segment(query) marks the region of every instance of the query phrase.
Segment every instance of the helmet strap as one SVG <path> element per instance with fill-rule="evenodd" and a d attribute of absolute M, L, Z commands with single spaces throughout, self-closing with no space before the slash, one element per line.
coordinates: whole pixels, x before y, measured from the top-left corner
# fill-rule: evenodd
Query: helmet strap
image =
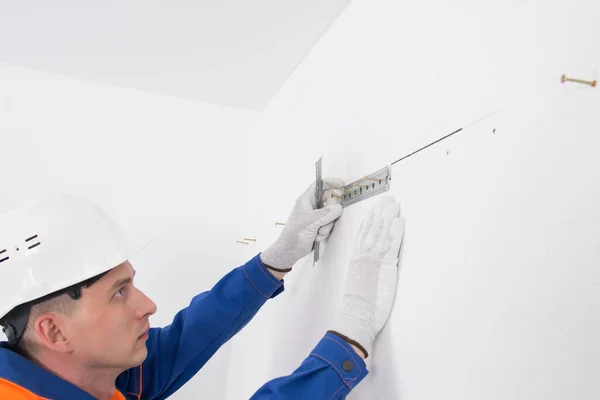
<path fill-rule="evenodd" d="M 2 331 L 7 337 L 8 343 L 11 347 L 15 347 L 18 343 L 22 335 L 24 330 L 27 323 L 30 312 L 30 306 L 26 306 L 24 307 L 17 307 L 12 311 L 4 318 L 0 322 L 3 327 Z"/>
<path fill-rule="evenodd" d="M 85 281 L 60 290 L 16 307 L 0 320 L 0 325 L 4 334 L 7 336 L 9 346 L 15 348 L 20 340 L 26 327 L 27 322 L 30 314 L 31 308 L 35 305 L 67 293 L 73 300 L 77 300 L 81 298 L 82 288 L 88 288 L 107 273 L 107 271 Z"/>

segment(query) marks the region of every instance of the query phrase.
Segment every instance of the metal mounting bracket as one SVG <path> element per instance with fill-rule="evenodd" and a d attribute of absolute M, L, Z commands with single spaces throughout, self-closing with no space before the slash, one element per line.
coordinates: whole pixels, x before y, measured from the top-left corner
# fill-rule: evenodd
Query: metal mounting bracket
<path fill-rule="evenodd" d="M 389 182 L 391 179 L 391 166 L 388 165 L 383 168 L 368 175 L 349 184 L 344 187 L 340 196 L 340 203 L 343 207 L 347 207 L 351 205 L 389 190 Z M 322 168 L 322 157 L 315 163 L 316 171 L 316 188 L 315 192 L 316 200 L 316 208 L 319 209 L 323 207 L 322 197 L 323 193 Z M 314 253 L 313 266 L 319 261 L 320 255 L 320 243 L 315 241 L 313 249 Z M 332 197 L 337 196 L 332 193 Z"/>
<path fill-rule="evenodd" d="M 323 207 L 323 192 L 322 169 L 322 157 L 315 163 L 316 171 L 316 189 L 315 193 L 316 199 L 316 208 L 319 209 Z M 314 244 L 314 255 L 313 266 L 319 261 L 320 255 L 320 243 L 315 241 Z"/>
<path fill-rule="evenodd" d="M 343 207 L 347 207 L 351 205 L 389 190 L 389 182 L 391 179 L 391 167 L 388 165 L 383 168 L 353 182 L 345 186 L 340 197 L 340 203 Z"/>

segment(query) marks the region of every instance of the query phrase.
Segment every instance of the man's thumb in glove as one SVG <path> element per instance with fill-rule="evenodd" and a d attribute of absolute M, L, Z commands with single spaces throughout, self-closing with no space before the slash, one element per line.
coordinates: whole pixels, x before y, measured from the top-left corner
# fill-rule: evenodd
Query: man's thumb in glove
<path fill-rule="evenodd" d="M 342 214 L 343 208 L 341 204 L 332 204 L 320 209 L 318 209 L 311 212 L 311 221 L 312 219 L 311 227 L 315 229 L 315 233 L 322 227 L 334 221 L 339 218 Z"/>

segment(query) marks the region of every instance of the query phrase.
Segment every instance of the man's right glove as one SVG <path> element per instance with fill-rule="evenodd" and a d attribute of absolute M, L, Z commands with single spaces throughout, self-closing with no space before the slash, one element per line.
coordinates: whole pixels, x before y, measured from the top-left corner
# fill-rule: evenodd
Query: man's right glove
<path fill-rule="evenodd" d="M 404 233 L 404 222 L 400 215 L 400 207 L 391 196 L 385 196 L 366 215 L 358 231 L 348 268 L 340 317 L 335 329 L 331 331 L 362 350 L 366 357 L 370 353 L 376 336 L 384 326 L 391 312 L 396 290 L 398 269 L 399 253 Z"/>
<path fill-rule="evenodd" d="M 334 226 L 335 221 L 341 216 L 343 209 L 337 200 L 331 198 L 331 194 L 339 194 L 344 186 L 344 181 L 339 179 L 324 179 L 322 199 L 325 207 L 316 209 L 315 182 L 298 198 L 284 229 L 276 241 L 261 253 L 260 257 L 267 268 L 274 269 L 283 272 L 289 272 L 296 263 L 313 251 L 315 241 L 325 241 L 329 236 Z"/>

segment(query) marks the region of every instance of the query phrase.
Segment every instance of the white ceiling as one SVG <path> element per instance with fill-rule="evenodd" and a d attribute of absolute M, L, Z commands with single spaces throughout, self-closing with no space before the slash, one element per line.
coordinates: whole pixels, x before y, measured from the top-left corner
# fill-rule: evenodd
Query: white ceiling
<path fill-rule="evenodd" d="M 350 0 L 164 0 L 106 0 L 100 1 L 64 0 L 0 0 L 0 62 L 50 72 L 210 103 L 260 110 L 266 105 L 304 56 Z"/>

